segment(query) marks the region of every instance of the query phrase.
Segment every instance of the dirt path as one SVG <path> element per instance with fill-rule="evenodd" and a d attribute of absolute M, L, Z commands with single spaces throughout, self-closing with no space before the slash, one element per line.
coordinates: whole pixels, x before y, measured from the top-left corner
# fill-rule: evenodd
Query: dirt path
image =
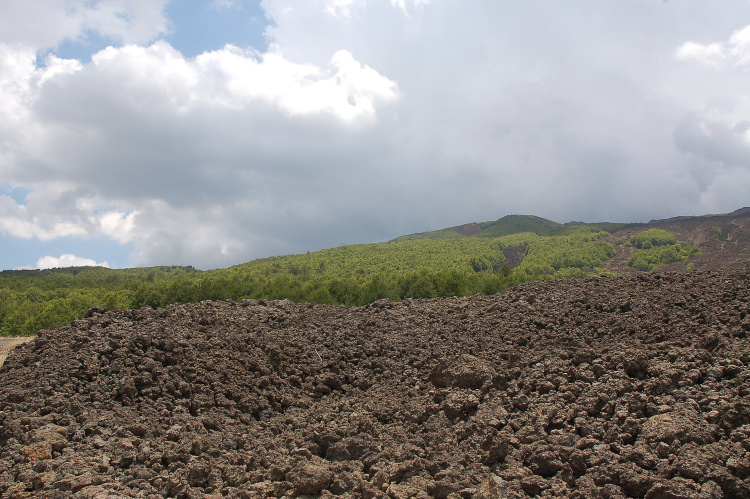
<path fill-rule="evenodd" d="M 8 354 L 17 346 L 21 344 L 25 343 L 34 339 L 34 337 L 0 337 L 0 366 L 2 366 Z"/>

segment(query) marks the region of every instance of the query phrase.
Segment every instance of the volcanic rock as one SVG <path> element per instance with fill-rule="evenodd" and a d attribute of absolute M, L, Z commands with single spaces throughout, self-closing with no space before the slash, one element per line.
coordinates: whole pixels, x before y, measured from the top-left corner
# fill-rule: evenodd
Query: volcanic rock
<path fill-rule="evenodd" d="M 176 305 L 157 310 L 96 310 L 62 329 L 41 332 L 35 340 L 14 350 L 0 369 L 0 497 L 135 497 L 259 497 L 425 498 L 572 497 L 667 497 L 750 498 L 750 271 L 741 269 L 528 283 L 492 296 L 378 302 L 357 308 L 249 300 Z"/>

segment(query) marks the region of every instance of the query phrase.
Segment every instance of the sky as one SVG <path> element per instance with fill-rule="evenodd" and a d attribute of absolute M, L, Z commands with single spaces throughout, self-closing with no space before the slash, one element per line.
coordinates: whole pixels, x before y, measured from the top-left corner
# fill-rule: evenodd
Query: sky
<path fill-rule="evenodd" d="M 535 0 L 171 0 L 3 0 L 0 4 L 0 269 L 102 265 L 114 268 L 188 264 L 200 269 L 224 268 L 258 258 L 311 251 L 347 244 L 385 241 L 401 235 L 524 213 L 559 221 L 645 221 L 675 216 L 730 212 L 750 204 L 750 0 L 732 0 Z"/>

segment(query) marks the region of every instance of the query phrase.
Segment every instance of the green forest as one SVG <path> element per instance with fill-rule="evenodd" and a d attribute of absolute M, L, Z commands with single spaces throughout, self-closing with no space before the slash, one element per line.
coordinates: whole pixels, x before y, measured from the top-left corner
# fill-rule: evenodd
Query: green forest
<path fill-rule="evenodd" d="M 628 263 L 632 267 L 642 271 L 649 271 L 667 264 L 687 259 L 701 254 L 700 249 L 690 242 L 678 242 L 675 235 L 665 230 L 657 229 L 649 229 L 633 235 L 625 244 L 634 248 Z"/>
<path fill-rule="evenodd" d="M 463 227 L 402 237 L 389 242 L 343 246 L 310 253 L 260 259 L 225 269 L 200 271 L 192 267 L 160 267 L 121 269 L 83 267 L 43 270 L 0 271 L 0 336 L 31 335 L 42 329 L 61 327 L 93 307 L 128 309 L 212 300 L 277 299 L 328 304 L 363 305 L 382 298 L 394 300 L 494 293 L 527 281 L 542 279 L 562 279 L 609 273 L 601 265 L 615 254 L 614 247 L 603 239 L 624 225 L 571 223 L 562 225 L 532 217 L 515 216 L 477 225 L 468 231 Z M 625 244 L 635 246 L 631 266 L 655 268 L 664 260 L 693 256 L 697 248 L 647 234 Z M 505 261 L 504 249 L 524 254 L 521 264 L 512 268 Z"/>

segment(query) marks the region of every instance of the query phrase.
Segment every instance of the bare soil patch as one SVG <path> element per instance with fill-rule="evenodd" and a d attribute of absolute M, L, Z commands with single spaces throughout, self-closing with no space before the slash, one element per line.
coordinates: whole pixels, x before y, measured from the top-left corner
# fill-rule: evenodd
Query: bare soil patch
<path fill-rule="evenodd" d="M 742 269 L 529 283 L 493 296 L 375 303 L 357 308 L 259 301 L 203 303 L 155 310 L 91 311 L 90 316 L 63 329 L 42 332 L 35 340 L 14 350 L 0 369 L 0 497 L 240 497 L 449 498 L 553 497 L 750 498 L 750 272 Z"/>
<path fill-rule="evenodd" d="M 506 263 L 512 268 L 518 267 L 523 261 L 527 247 L 524 245 L 516 246 L 504 248 L 502 251 L 505 258 L 504 263 Z"/>

